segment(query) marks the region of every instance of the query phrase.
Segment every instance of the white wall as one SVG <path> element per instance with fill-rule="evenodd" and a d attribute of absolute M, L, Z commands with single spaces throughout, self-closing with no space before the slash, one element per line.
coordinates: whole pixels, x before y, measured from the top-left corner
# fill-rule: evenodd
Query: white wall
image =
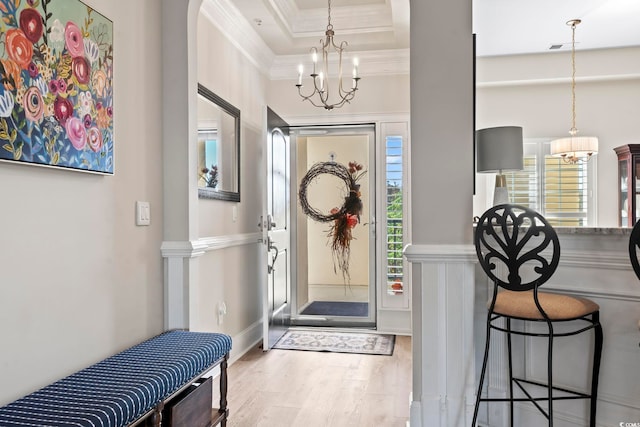
<path fill-rule="evenodd" d="M 241 186 L 239 203 L 207 199 L 199 199 L 197 204 L 198 234 L 199 239 L 217 238 L 228 236 L 244 236 L 248 239 L 260 230 L 258 226 L 264 192 L 264 167 L 262 129 L 268 79 L 247 58 L 204 14 L 200 14 L 198 20 L 198 82 L 241 110 Z M 249 341 L 254 341 L 261 322 L 260 249 L 257 238 L 241 245 L 208 251 L 197 260 L 197 280 L 191 282 L 191 291 L 196 293 L 190 327 L 194 329 L 224 332 L 236 338 L 246 333 Z M 226 303 L 227 313 L 221 325 L 218 321 L 218 305 L 222 302 Z"/>
<path fill-rule="evenodd" d="M 470 1 L 419 2 L 413 1 L 411 5 L 411 207 L 412 242 L 404 251 L 412 265 L 412 312 L 413 384 L 410 423 L 414 426 L 464 426 L 470 424 L 469 409 L 473 396 L 471 384 L 474 368 L 472 353 L 473 343 L 470 325 L 473 321 L 470 311 L 473 282 L 472 222 L 473 166 L 473 72 L 472 6 Z"/>
<path fill-rule="evenodd" d="M 0 220 L 3 225 L 0 241 L 0 270 L 2 274 L 2 289 L 0 297 L 0 335 L 3 339 L 0 360 L 0 406 L 25 394 L 162 331 L 163 294 L 161 257 L 159 251 L 163 228 L 162 195 L 161 108 L 163 92 L 161 85 L 160 11 L 155 0 L 132 1 L 118 0 L 109 1 L 87 0 L 87 4 L 114 22 L 114 81 L 115 176 L 101 176 L 61 170 L 0 163 L 0 181 L 3 185 Z M 136 200 L 145 200 L 151 203 L 151 226 L 135 227 L 134 216 Z"/>
<path fill-rule="evenodd" d="M 599 151 L 597 157 L 598 227 L 617 227 L 617 159 L 613 148 L 621 145 L 640 142 L 635 123 L 640 114 L 640 47 L 628 49 L 581 51 L 576 52 L 576 123 L 581 135 L 591 135 L 599 137 Z M 567 137 L 571 122 L 570 53 L 525 56 L 478 58 L 476 113 L 476 128 L 509 125 L 522 126 L 524 138 Z M 491 195 L 485 197 L 487 175 L 478 173 L 474 215 L 481 214 L 491 201 Z"/>

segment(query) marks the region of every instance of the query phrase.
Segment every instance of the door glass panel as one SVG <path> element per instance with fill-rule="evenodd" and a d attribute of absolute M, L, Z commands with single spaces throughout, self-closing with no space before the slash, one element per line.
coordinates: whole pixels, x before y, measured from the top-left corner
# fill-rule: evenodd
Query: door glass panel
<path fill-rule="evenodd" d="M 280 129 L 274 129 L 272 133 L 272 163 L 273 167 L 272 172 L 272 192 L 273 196 L 271 210 L 272 219 L 276 224 L 276 228 L 282 228 L 286 227 L 287 221 L 287 194 L 288 190 L 287 175 L 287 157 L 286 140 Z"/>

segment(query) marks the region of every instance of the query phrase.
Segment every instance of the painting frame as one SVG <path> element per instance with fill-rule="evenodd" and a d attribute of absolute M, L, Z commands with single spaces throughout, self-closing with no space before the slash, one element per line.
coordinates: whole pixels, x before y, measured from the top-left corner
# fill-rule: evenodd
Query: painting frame
<path fill-rule="evenodd" d="M 0 14 L 3 30 L 0 34 L 0 161 L 109 175 L 114 175 L 113 64 L 113 21 L 80 0 L 0 0 Z"/>

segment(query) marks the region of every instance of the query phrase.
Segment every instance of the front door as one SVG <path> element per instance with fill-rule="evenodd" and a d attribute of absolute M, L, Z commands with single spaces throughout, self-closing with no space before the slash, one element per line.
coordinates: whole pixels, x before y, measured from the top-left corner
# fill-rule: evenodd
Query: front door
<path fill-rule="evenodd" d="M 290 278 L 291 262 L 290 237 L 290 154 L 289 125 L 267 106 L 267 192 L 266 211 L 263 217 L 263 237 L 264 247 L 267 252 L 267 259 L 266 278 L 267 287 L 263 300 L 263 349 L 268 352 L 286 331 L 290 322 L 290 290 L 291 282 Z"/>
<path fill-rule="evenodd" d="M 296 178 L 299 184 L 307 172 L 320 162 L 338 163 L 346 167 L 353 161 L 363 167 L 358 183 L 363 208 L 359 222 L 352 228 L 348 254 L 348 267 L 346 275 L 338 267 L 337 251 L 333 251 L 332 222 L 318 222 L 311 217 L 301 214 L 294 218 L 296 250 L 296 279 L 293 285 L 292 314 L 291 323 L 298 326 L 363 327 L 376 327 L 376 194 L 375 129 L 372 124 L 300 127 L 291 130 Z M 321 174 L 310 182 L 306 190 L 306 204 L 324 214 L 341 207 L 349 191 L 344 182 L 329 174 Z M 294 193 L 297 203 L 301 205 L 300 195 Z"/>

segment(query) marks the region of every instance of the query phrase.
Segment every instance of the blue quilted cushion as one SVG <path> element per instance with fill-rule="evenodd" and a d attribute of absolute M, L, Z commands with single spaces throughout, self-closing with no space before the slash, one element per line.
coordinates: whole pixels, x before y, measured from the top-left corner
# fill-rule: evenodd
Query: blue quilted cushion
<path fill-rule="evenodd" d="M 137 345 L 0 408 L 0 427 L 49 426 L 55 427 L 70 426 L 125 427 L 152 409 L 160 402 L 185 385 L 188 381 L 207 370 L 231 350 L 231 337 L 222 334 L 181 331 L 169 331 Z"/>

